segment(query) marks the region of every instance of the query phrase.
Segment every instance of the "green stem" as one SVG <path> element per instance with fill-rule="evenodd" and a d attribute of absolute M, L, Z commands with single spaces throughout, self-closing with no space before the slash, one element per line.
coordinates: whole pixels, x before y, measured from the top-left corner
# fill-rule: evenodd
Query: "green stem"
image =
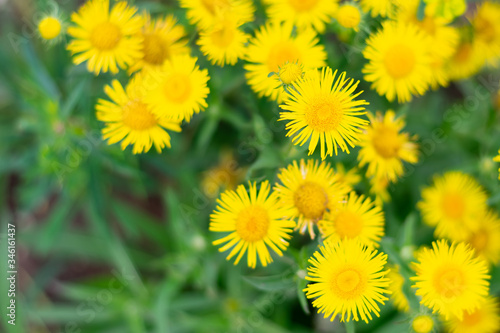
<path fill-rule="evenodd" d="M 351 320 L 352 321 L 347 321 L 345 322 L 346 332 L 349 333 L 355 333 L 355 326 L 353 321 Z"/>

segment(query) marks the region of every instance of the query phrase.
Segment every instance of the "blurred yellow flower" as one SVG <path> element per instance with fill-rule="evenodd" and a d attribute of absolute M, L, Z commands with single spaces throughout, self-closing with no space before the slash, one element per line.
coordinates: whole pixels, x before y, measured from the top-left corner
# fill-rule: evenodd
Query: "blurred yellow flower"
<path fill-rule="evenodd" d="M 399 272 L 399 267 L 397 266 L 389 265 L 389 271 L 387 277 L 392 283 L 388 286 L 388 290 L 392 293 L 389 298 L 392 302 L 398 311 L 404 312 L 408 312 L 410 308 L 409 303 L 403 291 L 404 282 L 404 278 Z"/>
<path fill-rule="evenodd" d="M 144 101 L 142 76 L 137 75 L 127 84 L 125 91 L 122 86 L 117 80 L 113 80 L 111 86 L 105 86 L 104 90 L 111 100 L 111 101 L 99 99 L 96 106 L 96 115 L 98 120 L 104 122 L 105 126 L 102 131 L 104 139 L 108 139 L 108 144 L 113 144 L 121 141 L 121 147 L 123 151 L 128 145 L 133 145 L 133 154 L 148 152 L 153 144 L 159 153 L 165 147 L 170 148 L 170 136 L 166 129 L 177 132 L 181 131 L 179 122 L 174 121 L 154 115 Z"/>
<path fill-rule="evenodd" d="M 421 304 L 425 305 L 443 316 L 447 321 L 451 316 L 463 321 L 464 313 L 474 311 L 483 304 L 488 294 L 489 284 L 488 266 L 486 262 L 475 257 L 474 252 L 466 243 L 454 243 L 450 246 L 446 240 L 439 240 L 432 244 L 433 249 L 425 249 L 418 253 L 417 261 L 414 265 L 417 276 L 409 278 L 416 283 L 412 286 L 416 289 L 416 295 L 422 297 Z"/>
<path fill-rule="evenodd" d="M 247 252 L 247 265 L 255 269 L 258 258 L 262 266 L 266 266 L 273 261 L 269 249 L 270 248 L 281 257 L 283 251 L 287 248 L 295 223 L 289 219 L 291 213 L 288 209 L 277 206 L 278 200 L 276 193 L 270 194 L 269 182 L 265 181 L 260 184 L 260 188 L 258 192 L 256 183 L 249 183 L 249 193 L 242 184 L 234 191 L 225 191 L 217 201 L 218 205 L 216 209 L 210 217 L 209 231 L 230 234 L 213 242 L 215 246 L 225 244 L 218 250 L 221 252 L 232 249 L 226 259 L 229 260 L 237 254 L 234 265 L 238 264 L 243 255 Z"/>
<path fill-rule="evenodd" d="M 446 70 L 451 80 L 459 80 L 468 78 L 478 73 L 485 63 L 485 56 L 479 43 L 474 38 L 467 35 L 468 33 L 467 29 L 459 29 L 460 36 L 460 40 L 453 54 L 445 65 Z"/>
<path fill-rule="evenodd" d="M 135 15 L 137 8 L 129 7 L 126 2 L 116 2 L 110 12 L 109 0 L 89 0 L 77 12 L 72 14 L 71 19 L 76 25 L 68 28 L 68 34 L 74 38 L 66 48 L 74 55 L 73 62 L 77 65 L 87 60 L 87 69 L 97 75 L 101 72 L 107 72 L 118 73 L 118 67 L 123 69 L 127 66 L 132 64 L 141 57 L 141 45 L 142 39 L 139 34 L 144 22 L 141 17 Z"/>
<path fill-rule="evenodd" d="M 277 73 L 278 80 L 285 86 L 292 85 L 304 77 L 305 74 L 303 69 L 303 65 L 298 62 L 287 62 L 280 66 L 279 65 L 279 69 Z"/>
<path fill-rule="evenodd" d="M 424 0 L 425 6 L 425 13 L 426 15 L 444 19 L 448 21 L 452 21 L 455 18 L 464 14 L 467 8 L 467 4 L 466 0 Z"/>
<path fill-rule="evenodd" d="M 338 182 L 343 184 L 348 188 L 348 192 L 352 191 L 354 186 L 358 184 L 361 180 L 361 177 L 358 172 L 359 171 L 356 167 L 352 168 L 348 171 L 346 171 L 346 169 L 342 163 L 338 162 L 335 166 L 334 170 L 338 176 Z"/>
<path fill-rule="evenodd" d="M 385 17 L 391 17 L 394 13 L 396 9 L 398 1 L 390 0 L 360 0 L 360 4 L 364 12 L 371 12 L 371 16 L 374 17 L 378 16 Z"/>
<path fill-rule="evenodd" d="M 308 298 L 316 298 L 311 304 L 318 309 L 318 313 L 324 313 L 325 318 L 330 317 L 330 321 L 334 320 L 337 315 L 341 316 L 340 321 L 362 320 L 368 323 L 374 313 L 378 318 L 380 309 L 377 303 L 383 304 L 388 299 L 383 295 L 389 293 L 388 288 L 390 282 L 386 275 L 388 271 L 383 270 L 387 260 L 387 255 L 364 247 L 359 241 L 350 239 L 335 243 L 326 243 L 320 247 L 320 252 L 316 251 L 309 260 L 308 275 L 305 280 L 311 281 L 304 290 Z"/>
<path fill-rule="evenodd" d="M 498 162 L 500 162 L 500 148 L 498 152 L 499 155 L 495 156 L 493 159 L 493 161 Z M 500 180 L 500 168 L 498 169 L 499 173 L 498 179 Z M 499 101 L 500 99 L 500 92 L 498 93 L 499 97 Z"/>
<path fill-rule="evenodd" d="M 364 100 L 355 99 L 363 92 L 355 92 L 359 82 L 354 83 L 353 79 L 349 80 L 344 72 L 337 78 L 337 71 L 333 72 L 331 68 L 327 67 L 322 69 L 321 74 L 312 76 L 301 80 L 294 85 L 294 89 L 289 91 L 290 97 L 279 107 L 285 112 L 281 112 L 279 120 L 284 120 L 288 121 L 286 125 L 287 132 L 286 136 L 292 136 L 292 142 L 296 145 L 302 145 L 309 140 L 309 155 L 313 154 L 319 142 L 321 153 L 321 158 L 325 159 L 327 155 L 333 156 L 338 154 L 338 148 L 349 153 L 348 145 L 354 147 L 362 130 L 366 127 L 368 121 L 359 117 L 366 113 L 363 106 L 370 104 Z"/>
<path fill-rule="evenodd" d="M 40 20 L 38 24 L 38 30 L 42 38 L 46 40 L 52 40 L 59 36 L 62 30 L 62 24 L 59 18 L 54 16 L 47 16 Z"/>
<path fill-rule="evenodd" d="M 493 297 L 488 297 L 481 305 L 479 308 L 471 312 L 465 312 L 462 321 L 455 317 L 452 317 L 443 324 L 449 333 L 496 333 L 500 331 L 500 309 L 498 299 Z"/>
<path fill-rule="evenodd" d="M 476 230 L 470 231 L 464 240 L 472 246 L 476 252 L 477 255 L 494 265 L 498 264 L 500 257 L 500 218 L 496 212 L 490 209 L 487 209 L 482 213 L 478 219 L 478 227 Z"/>
<path fill-rule="evenodd" d="M 411 137 L 407 132 L 401 132 L 405 125 L 403 117 L 397 118 L 393 110 L 388 110 L 383 116 L 379 111 L 374 115 L 369 113 L 370 124 L 367 128 L 364 133 L 360 135 L 358 144 L 361 148 L 358 154 L 358 159 L 361 167 L 368 165 L 366 176 L 370 177 L 385 178 L 391 182 L 395 182 L 397 178 L 403 175 L 403 162 L 415 164 L 418 160 L 418 146 L 415 142 L 416 136 Z"/>
<path fill-rule="evenodd" d="M 419 316 L 414 317 L 412 321 L 412 328 L 415 333 L 428 333 L 432 331 L 434 327 L 434 322 L 431 316 L 427 315 L 417 315 Z"/>
<path fill-rule="evenodd" d="M 352 3 L 345 3 L 340 6 L 335 15 L 336 20 L 342 27 L 347 28 L 351 28 L 355 31 L 359 31 L 359 25 L 361 22 L 362 13 L 359 7 Z"/>
<path fill-rule="evenodd" d="M 375 196 L 375 203 L 380 206 L 383 206 L 384 203 L 391 201 L 391 197 L 388 191 L 388 188 L 390 184 L 389 180 L 385 177 L 371 177 L 369 182 L 370 184 L 370 188 L 369 193 Z"/>
<path fill-rule="evenodd" d="M 314 224 L 321 220 L 328 211 L 332 210 L 335 206 L 340 204 L 347 194 L 347 188 L 342 184 L 338 182 L 338 177 L 334 172 L 329 163 L 312 160 L 305 161 L 301 158 L 299 166 L 295 160 L 294 162 L 286 168 L 282 168 L 278 174 L 281 184 L 275 184 L 275 191 L 278 195 L 280 200 L 280 204 L 292 211 L 293 218 L 297 218 L 298 222 L 296 228 L 303 234 L 307 228 L 311 238 L 315 238 Z"/>
<path fill-rule="evenodd" d="M 474 31 L 474 38 L 479 44 L 478 48 L 480 48 L 487 62 L 496 67 L 498 66 L 500 59 L 500 2 L 485 1 L 478 4 L 477 10 L 471 19 L 471 23 Z"/>

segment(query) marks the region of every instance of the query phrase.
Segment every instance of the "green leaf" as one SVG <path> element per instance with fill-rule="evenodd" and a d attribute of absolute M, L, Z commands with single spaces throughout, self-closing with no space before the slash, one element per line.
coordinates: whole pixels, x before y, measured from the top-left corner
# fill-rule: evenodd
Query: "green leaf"
<path fill-rule="evenodd" d="M 251 285 L 260 290 L 267 291 L 272 291 L 288 289 L 292 288 L 294 285 L 294 277 L 293 272 L 288 271 L 283 273 L 275 275 L 267 276 L 243 276 L 242 279 Z"/>

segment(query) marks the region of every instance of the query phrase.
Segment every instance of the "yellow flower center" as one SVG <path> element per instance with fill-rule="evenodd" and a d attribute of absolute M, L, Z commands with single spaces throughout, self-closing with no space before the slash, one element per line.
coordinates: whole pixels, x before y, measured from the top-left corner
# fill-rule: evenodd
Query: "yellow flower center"
<path fill-rule="evenodd" d="M 472 53 L 472 48 L 471 44 L 467 43 L 458 46 L 456 53 L 455 53 L 453 58 L 455 62 L 460 63 L 465 63 L 469 60 Z"/>
<path fill-rule="evenodd" d="M 60 33 L 62 28 L 60 21 L 57 18 L 53 17 L 46 17 L 40 21 L 38 25 L 38 29 L 42 38 L 48 40 L 56 38 Z"/>
<path fill-rule="evenodd" d="M 314 130 L 320 132 L 326 132 L 337 129 L 343 117 L 343 108 L 339 99 L 329 94 L 325 94 L 314 97 L 307 106 L 305 114 L 305 122 Z"/>
<path fill-rule="evenodd" d="M 230 4 L 229 0 L 202 0 L 202 4 L 208 12 L 209 11 L 212 15 L 216 15 L 218 12 L 226 10 L 230 8 Z"/>
<path fill-rule="evenodd" d="M 129 101 L 123 108 L 122 120 L 123 124 L 133 130 L 142 131 L 147 130 L 157 125 L 157 120 L 153 113 L 152 114 L 146 104 L 140 101 L 133 100 L 135 101 Z"/>
<path fill-rule="evenodd" d="M 382 126 L 374 131 L 373 139 L 373 146 L 378 154 L 385 159 L 389 159 L 398 156 L 400 149 L 402 145 L 399 135 L 398 131 L 388 127 Z"/>
<path fill-rule="evenodd" d="M 285 84 L 287 85 L 291 84 L 296 81 L 303 77 L 304 73 L 302 69 L 302 66 L 298 63 L 287 63 L 282 66 L 281 65 L 278 74 L 279 79 Z"/>
<path fill-rule="evenodd" d="M 294 194 L 294 203 L 297 208 L 302 215 L 307 218 L 316 220 L 322 217 L 325 212 L 327 208 L 328 202 L 328 198 L 327 194 L 324 189 L 321 185 L 314 182 L 306 181 L 298 188 Z"/>
<path fill-rule="evenodd" d="M 336 218 L 335 222 L 335 229 L 337 233 L 340 237 L 342 239 L 346 237 L 349 238 L 354 238 L 361 234 L 363 224 L 361 218 L 356 214 L 347 210 L 343 210 L 345 211 L 340 212 Z"/>
<path fill-rule="evenodd" d="M 269 217 L 267 210 L 257 205 L 251 205 L 242 210 L 238 215 L 236 221 L 236 231 L 240 238 L 246 241 L 251 242 L 255 242 L 263 239 L 267 235 L 269 227 L 270 222 Z"/>
<path fill-rule="evenodd" d="M 359 297 L 360 294 L 362 294 L 366 287 L 366 280 L 361 273 L 360 270 L 353 267 L 348 267 L 335 275 L 331 283 L 331 286 L 333 293 L 342 299 L 347 300 Z"/>
<path fill-rule="evenodd" d="M 471 245 L 477 252 L 481 252 L 487 247 L 489 240 L 489 235 L 486 231 L 481 229 L 477 231 L 472 234 L 468 241 Z"/>
<path fill-rule="evenodd" d="M 221 27 L 214 29 L 211 34 L 211 37 L 213 44 L 222 49 L 227 49 L 232 43 L 235 37 L 235 32 L 236 28 L 232 25 L 229 23 L 224 23 Z"/>
<path fill-rule="evenodd" d="M 422 21 L 416 20 L 418 26 L 422 28 L 427 34 L 434 37 L 437 31 L 437 27 L 436 22 L 434 18 L 430 16 L 426 16 Z"/>
<path fill-rule="evenodd" d="M 295 10 L 299 12 L 308 11 L 315 7 L 319 0 L 288 0 L 288 2 Z"/>
<path fill-rule="evenodd" d="M 407 77 L 413 70 L 416 62 L 414 53 L 412 49 L 406 45 L 402 44 L 396 44 L 389 49 L 386 54 L 384 60 L 384 64 L 388 73 L 391 77 L 395 79 L 399 79 Z"/>
<path fill-rule="evenodd" d="M 432 328 L 433 330 L 434 323 L 431 317 L 427 315 L 420 315 L 416 317 L 415 317 L 412 323 L 412 327 L 415 332 L 418 333 L 426 333 L 431 332 Z"/>
<path fill-rule="evenodd" d="M 122 33 L 120 29 L 116 24 L 109 22 L 102 22 L 94 27 L 92 31 L 90 36 L 90 40 L 93 46 L 98 49 L 102 51 L 110 50 L 116 47 L 122 37 Z"/>
<path fill-rule="evenodd" d="M 358 27 L 359 24 L 361 20 L 361 14 L 358 8 L 357 7 L 352 5 L 347 4 L 342 6 L 341 6 L 338 11 L 336 16 L 338 23 L 342 26 L 346 28 L 353 28 Z"/>
<path fill-rule="evenodd" d="M 465 203 L 463 198 L 460 194 L 454 193 L 448 193 L 444 195 L 442 202 L 442 207 L 444 214 L 448 217 L 452 219 L 459 219 L 463 216 L 464 212 L 464 207 Z"/>
<path fill-rule="evenodd" d="M 483 315 L 482 317 L 481 309 L 477 309 L 473 312 L 469 314 L 466 310 L 463 314 L 463 319 L 461 323 L 461 325 L 468 327 L 473 327 L 480 322 L 481 322 Z"/>
<path fill-rule="evenodd" d="M 144 61 L 150 64 L 157 65 L 161 65 L 169 56 L 169 52 L 168 48 L 165 44 L 164 40 L 156 34 L 144 34 L 143 46 L 144 58 L 143 56 Z"/>
<path fill-rule="evenodd" d="M 436 273 L 434 280 L 434 287 L 437 293 L 441 295 L 444 302 L 451 302 L 457 297 L 461 295 L 465 291 L 466 287 L 464 284 L 465 280 L 462 271 L 456 268 L 452 267 L 447 267 Z"/>
<path fill-rule="evenodd" d="M 164 85 L 163 90 L 166 97 L 171 102 L 179 104 L 184 102 L 189 98 L 192 89 L 190 79 L 188 75 L 180 73 L 174 73 L 167 78 Z"/>
<path fill-rule="evenodd" d="M 482 39 L 488 43 L 490 43 L 494 41 L 496 36 L 496 30 L 494 24 L 490 21 L 481 17 L 477 17 L 475 21 L 474 22 L 474 27 L 477 35 Z"/>
<path fill-rule="evenodd" d="M 290 42 L 281 42 L 272 47 L 269 53 L 267 62 L 268 66 L 269 72 L 279 72 L 279 67 L 287 63 L 297 63 L 300 59 L 300 51 L 295 45 Z"/>

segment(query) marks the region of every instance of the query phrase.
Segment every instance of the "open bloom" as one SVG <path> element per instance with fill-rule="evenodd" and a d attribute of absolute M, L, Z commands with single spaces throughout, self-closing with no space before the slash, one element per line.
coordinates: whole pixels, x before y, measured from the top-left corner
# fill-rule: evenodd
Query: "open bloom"
<path fill-rule="evenodd" d="M 483 333 L 494 333 L 500 331 L 500 309 L 497 298 L 492 297 L 488 297 L 481 305 L 479 308 L 471 312 L 465 312 L 461 321 L 458 317 L 452 317 L 447 321 L 444 324 L 448 332 L 453 333 L 468 333 L 472 332 Z"/>

